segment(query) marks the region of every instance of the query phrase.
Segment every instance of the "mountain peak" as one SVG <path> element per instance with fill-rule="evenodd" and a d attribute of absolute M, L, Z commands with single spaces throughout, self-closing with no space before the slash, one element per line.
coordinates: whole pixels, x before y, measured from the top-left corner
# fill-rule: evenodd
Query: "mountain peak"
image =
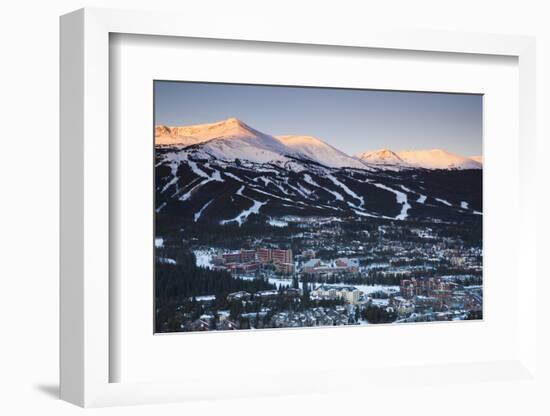
<path fill-rule="evenodd" d="M 244 123 L 239 119 L 234 117 L 230 117 L 226 119 L 221 122 L 228 124 L 234 124 L 242 125 L 246 124 Z"/>
<path fill-rule="evenodd" d="M 258 162 L 275 161 L 288 162 L 291 158 L 306 159 L 328 167 L 348 167 L 362 169 L 386 169 L 399 170 L 405 168 L 444 169 L 481 169 L 483 164 L 471 158 L 464 157 L 439 148 L 432 149 L 396 152 L 386 148 L 368 152 L 364 152 L 352 157 L 314 136 L 302 135 L 292 135 L 272 136 L 254 129 L 235 116 L 217 122 L 183 126 L 173 126 L 159 125 L 155 126 L 155 145 L 162 145 L 187 147 L 192 145 L 203 144 L 207 155 L 227 160 L 242 159 Z"/>
<path fill-rule="evenodd" d="M 387 165 L 407 165 L 400 156 L 393 151 L 388 149 L 380 149 L 380 150 L 365 152 L 356 155 L 357 158 L 367 163 Z"/>
<path fill-rule="evenodd" d="M 224 137 L 248 135 L 251 133 L 255 135 L 259 133 L 259 132 L 253 129 L 239 119 L 234 117 L 231 117 L 224 120 L 211 123 L 188 126 L 185 128 L 192 131 L 197 135 L 201 135 L 210 139 Z"/>
<path fill-rule="evenodd" d="M 156 125 L 155 128 L 155 133 L 156 135 L 160 134 L 169 133 L 170 129 L 168 126 L 164 125 Z"/>
<path fill-rule="evenodd" d="M 252 138 L 263 134 L 248 126 L 247 124 L 235 117 L 231 117 L 224 120 L 215 122 L 183 126 L 175 126 L 157 125 L 155 128 L 155 143 L 158 145 L 178 145 L 187 146 L 200 143 L 219 138 Z"/>
<path fill-rule="evenodd" d="M 239 128 L 249 130 L 253 130 L 253 129 L 241 120 L 237 118 L 233 117 L 228 118 L 215 123 L 211 123 L 215 126 L 225 126 L 229 128 Z"/>
<path fill-rule="evenodd" d="M 390 169 L 411 168 L 438 169 L 481 169 L 482 167 L 478 161 L 452 153 L 444 149 L 438 148 L 423 150 L 410 150 L 397 152 L 387 149 L 382 149 L 375 151 L 361 153 L 355 156 L 368 165 L 370 164 Z"/>

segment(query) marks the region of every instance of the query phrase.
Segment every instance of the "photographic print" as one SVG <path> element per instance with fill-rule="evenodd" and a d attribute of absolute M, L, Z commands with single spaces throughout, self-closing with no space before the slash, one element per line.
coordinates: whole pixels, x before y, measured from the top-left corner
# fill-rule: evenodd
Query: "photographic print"
<path fill-rule="evenodd" d="M 482 175 L 482 95 L 471 94 L 214 83 L 154 81 L 155 266 L 155 332 L 250 330 L 473 320 L 483 319 Z"/>

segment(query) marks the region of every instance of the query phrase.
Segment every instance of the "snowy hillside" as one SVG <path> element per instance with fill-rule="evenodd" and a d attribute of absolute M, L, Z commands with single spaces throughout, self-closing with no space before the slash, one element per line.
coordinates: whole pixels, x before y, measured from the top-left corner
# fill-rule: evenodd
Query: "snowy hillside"
<path fill-rule="evenodd" d="M 287 162 L 291 160 L 287 157 L 293 152 L 274 137 L 260 132 L 250 128 L 246 125 L 238 120 L 234 119 L 230 119 L 225 123 L 229 124 L 228 128 L 223 132 L 224 134 L 200 144 L 191 146 L 188 150 L 189 154 L 201 157 L 228 161 L 243 160 L 258 163 Z"/>
<path fill-rule="evenodd" d="M 292 149 L 293 153 L 329 167 L 350 167 L 364 169 L 365 167 L 361 162 L 349 156 L 343 152 L 331 146 L 322 140 L 312 136 L 300 136 L 287 135 L 283 136 L 275 136 L 287 147 Z"/>
<path fill-rule="evenodd" d="M 482 164 L 469 158 L 451 153 L 442 149 L 432 149 L 430 150 L 423 150 L 398 152 L 399 157 L 407 163 L 411 165 L 428 169 L 457 169 L 461 170 L 468 169 L 482 169 Z"/>
<path fill-rule="evenodd" d="M 481 198 L 481 170 L 415 170 L 391 171 L 324 167 L 315 162 L 294 160 L 291 168 L 284 164 L 271 163 L 258 163 L 242 160 L 232 162 L 213 158 L 205 159 L 203 153 L 195 154 L 190 148 L 182 149 L 158 148 L 156 154 L 156 214 L 171 217 L 175 224 L 196 223 L 226 226 L 264 223 L 275 226 L 286 223 L 285 217 L 302 218 L 305 222 L 310 219 L 331 218 L 337 221 L 350 220 L 433 220 L 446 221 L 451 219 L 479 217 L 482 211 Z"/>
<path fill-rule="evenodd" d="M 182 127 L 156 126 L 155 172 L 156 182 L 156 212 L 159 217 L 167 216 L 177 223 L 197 223 L 223 226 L 265 223 L 271 225 L 286 224 L 284 216 L 299 217 L 305 221 L 309 218 L 334 218 L 338 220 L 411 220 L 443 221 L 460 219 L 475 220 L 481 215 L 481 164 L 474 160 L 456 155 L 440 149 L 397 153 L 387 149 L 363 153 L 354 158 L 314 136 L 273 136 L 254 129 L 238 119 L 230 118 L 221 122 Z"/>
<path fill-rule="evenodd" d="M 394 152 L 390 150 L 384 149 L 379 151 L 369 152 L 365 152 L 357 155 L 358 158 L 368 165 L 372 165 L 377 167 L 386 169 L 405 168 L 444 169 L 462 170 L 467 169 L 482 169 L 482 164 L 472 158 L 464 157 L 441 149 L 421 150 Z"/>
<path fill-rule="evenodd" d="M 306 159 L 330 167 L 352 167 L 360 169 L 366 169 L 362 163 L 328 144 L 320 139 L 309 136 L 283 136 L 275 137 L 256 130 L 236 118 L 229 118 L 220 122 L 178 127 L 157 126 L 155 130 L 155 143 L 159 146 L 172 146 L 189 147 L 188 152 L 198 157 L 221 159 L 226 161 L 245 160 L 256 163 L 266 163 L 271 162 L 288 163 L 296 159 Z"/>
<path fill-rule="evenodd" d="M 410 167 L 408 163 L 406 162 L 394 152 L 385 148 L 380 150 L 360 153 L 361 154 L 356 155 L 357 158 L 368 165 L 373 165 L 378 168 L 397 169 L 405 167 Z"/>
<path fill-rule="evenodd" d="M 161 125 L 156 126 L 155 131 L 155 145 L 178 145 L 187 146 L 204 142 L 214 139 L 221 138 L 229 139 L 233 138 L 238 139 L 251 139 L 266 135 L 251 128 L 241 121 L 235 118 L 228 118 L 228 119 L 212 123 L 184 126 L 178 126 L 172 127 Z"/>
<path fill-rule="evenodd" d="M 273 136 L 256 130 L 237 118 L 229 118 L 213 123 L 172 127 L 161 125 L 155 127 L 155 142 L 157 146 L 173 146 L 187 148 L 187 153 L 192 154 L 196 157 L 209 158 L 228 161 L 244 160 L 256 163 L 274 163 L 292 165 L 299 171 L 300 167 L 295 164 L 296 159 L 312 161 L 327 167 L 336 168 L 377 169 L 398 170 L 404 168 L 447 169 L 481 169 L 482 165 L 475 157 L 469 158 L 457 155 L 442 149 L 422 150 L 395 152 L 388 149 L 362 153 L 352 157 L 314 136 L 295 135 Z"/>

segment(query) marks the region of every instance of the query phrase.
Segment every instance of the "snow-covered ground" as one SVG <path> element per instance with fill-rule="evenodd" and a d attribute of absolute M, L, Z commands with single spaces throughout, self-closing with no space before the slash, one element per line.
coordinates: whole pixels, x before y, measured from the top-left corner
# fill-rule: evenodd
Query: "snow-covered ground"
<path fill-rule="evenodd" d="M 326 191 L 333 195 L 337 201 L 344 201 L 344 200 L 343 196 L 339 193 L 338 192 L 327 189 L 321 186 L 316 182 L 313 179 L 309 174 L 304 174 L 304 181 L 311 185 L 317 187 Z"/>
<path fill-rule="evenodd" d="M 215 300 L 216 298 L 216 296 L 214 295 L 206 295 L 204 296 L 196 296 L 195 299 L 200 302 L 211 301 Z"/>
<path fill-rule="evenodd" d="M 249 200 L 252 201 L 252 206 L 245 210 L 244 210 L 238 215 L 234 218 L 220 221 L 220 225 L 225 225 L 235 221 L 240 227 L 247 219 L 251 214 L 258 214 L 261 207 L 265 205 L 269 201 L 258 201 L 243 194 L 244 188 L 245 190 L 245 185 L 243 185 L 237 190 L 236 195 Z"/>
<path fill-rule="evenodd" d="M 387 170 L 398 171 L 400 167 L 406 167 L 409 165 L 401 159 L 396 153 L 388 149 L 382 149 L 373 151 L 363 152 L 356 155 L 357 158 L 370 165 L 373 165 Z"/>
<path fill-rule="evenodd" d="M 294 202 L 292 199 L 279 196 L 255 187 L 251 186 L 252 187 L 247 188 L 254 192 L 269 196 L 283 201 L 295 203 Z"/>
<path fill-rule="evenodd" d="M 165 202 L 163 202 L 160 206 L 155 209 L 155 212 L 158 213 L 165 207 L 167 203 Z"/>
<path fill-rule="evenodd" d="M 388 306 L 389 302 L 389 300 L 387 299 L 371 299 L 371 304 L 376 306 L 383 307 Z"/>
<path fill-rule="evenodd" d="M 280 228 L 288 226 L 288 222 L 277 219 L 271 218 L 271 216 L 267 222 L 271 226 Z"/>
<path fill-rule="evenodd" d="M 343 196 L 339 193 L 338 192 L 327 189 L 324 190 L 326 191 L 333 195 L 337 201 L 342 201 L 344 200 Z"/>
<path fill-rule="evenodd" d="M 310 196 L 313 192 L 312 190 L 305 187 L 299 182 L 297 182 L 297 185 L 300 189 L 302 194 L 308 196 Z"/>
<path fill-rule="evenodd" d="M 388 149 L 382 149 L 377 151 L 364 152 L 357 155 L 356 156 L 368 165 L 372 165 L 383 169 L 392 170 L 397 170 L 410 167 L 429 169 L 482 169 L 482 163 L 476 160 L 449 152 L 443 149 L 435 149 L 394 152 Z"/>
<path fill-rule="evenodd" d="M 185 201 L 189 199 L 194 191 L 210 182 L 214 181 L 219 182 L 226 182 L 221 176 L 220 172 L 216 170 L 213 171 L 212 175 L 209 175 L 201 169 L 198 166 L 194 161 L 188 160 L 188 163 L 194 173 L 201 177 L 206 178 L 194 186 L 179 198 L 181 201 Z"/>
<path fill-rule="evenodd" d="M 402 206 L 401 212 L 394 219 L 401 220 L 405 220 L 408 216 L 408 210 L 412 207 L 408 202 L 407 196 L 405 193 L 387 186 L 383 184 L 368 181 L 373 185 L 381 189 L 383 189 L 393 193 L 396 195 L 396 202 Z"/>
<path fill-rule="evenodd" d="M 464 209 L 468 209 L 469 205 L 468 202 L 462 201 L 461 202 L 461 208 Z"/>
<path fill-rule="evenodd" d="M 351 286 L 355 287 L 359 290 L 367 295 L 371 294 L 375 292 L 383 292 L 388 294 L 395 293 L 399 292 L 399 286 L 389 285 L 388 286 L 384 285 L 354 285 L 342 283 L 333 283 L 328 284 L 328 286 L 340 287 L 344 287 Z M 316 287 L 322 285 L 317 282 Z"/>
<path fill-rule="evenodd" d="M 156 237 L 154 243 L 156 248 L 160 248 L 164 247 L 164 239 L 160 237 Z"/>
<path fill-rule="evenodd" d="M 337 192 L 336 191 L 332 191 L 328 189 L 324 188 L 316 182 L 315 182 L 311 176 L 306 173 L 305 175 L 304 173 L 304 180 L 309 184 L 316 187 L 324 190 L 333 195 L 336 200 L 339 201 L 343 201 L 344 197 Z"/>
<path fill-rule="evenodd" d="M 196 264 L 198 267 L 202 267 L 211 269 L 213 267 L 212 260 L 212 259 L 215 254 L 216 253 L 212 250 L 195 250 L 194 252 L 196 259 Z"/>
<path fill-rule="evenodd" d="M 249 198 L 254 204 L 249 208 L 241 212 L 237 217 L 230 219 L 226 220 L 222 220 L 219 224 L 224 225 L 236 221 L 240 227 L 243 224 L 251 214 L 258 214 L 261 207 L 268 202 L 263 202 L 257 201 Z"/>
<path fill-rule="evenodd" d="M 199 211 L 197 211 L 194 215 L 194 222 L 197 222 L 200 218 L 204 210 L 211 204 L 214 199 L 211 200 L 201 207 Z"/>
<path fill-rule="evenodd" d="M 452 204 L 448 201 L 441 198 L 433 198 L 437 201 L 448 206 L 452 206 Z"/>
<path fill-rule="evenodd" d="M 175 176 L 162 188 L 161 193 L 163 193 L 169 188 L 173 185 L 177 183 L 179 177 Z"/>
<path fill-rule="evenodd" d="M 482 164 L 469 158 L 452 153 L 442 149 L 431 149 L 429 150 L 419 150 L 398 152 L 397 155 L 409 165 L 429 169 L 482 169 Z"/>
<path fill-rule="evenodd" d="M 228 177 L 236 180 L 240 182 L 243 182 L 243 180 L 237 176 L 229 172 L 224 172 L 224 175 Z"/>
<path fill-rule="evenodd" d="M 362 163 L 356 159 L 335 148 L 317 137 L 309 136 L 298 136 L 293 135 L 289 136 L 274 136 L 280 141 L 298 155 L 314 161 L 326 166 L 339 168 L 340 167 L 351 167 L 364 169 Z"/>
<path fill-rule="evenodd" d="M 382 215 L 378 215 L 366 212 L 360 211 L 356 209 L 354 209 L 355 214 L 359 216 L 375 218 L 383 219 L 387 219 L 391 220 L 396 218 Z"/>
<path fill-rule="evenodd" d="M 368 296 L 376 292 L 382 292 L 387 294 L 387 295 L 399 293 L 399 286 L 393 285 L 357 285 L 342 283 L 322 283 L 318 282 L 310 284 L 313 289 L 315 289 L 323 285 L 338 287 L 354 287 Z M 274 285 L 278 288 L 281 286 L 288 287 L 292 287 L 293 281 L 291 278 L 274 277 L 269 277 L 268 282 Z M 253 280 L 257 278 L 253 275 L 242 275 L 238 277 L 243 280 Z M 382 299 L 380 300 L 372 300 L 374 301 L 387 304 L 387 299 Z M 304 287 L 302 282 L 298 282 L 300 290 Z"/>
<path fill-rule="evenodd" d="M 364 198 L 358 195 L 354 192 L 347 186 L 332 175 L 328 174 L 327 177 L 329 179 L 336 185 L 343 189 L 345 193 L 346 193 L 355 199 L 359 201 L 360 201 L 360 205 L 355 207 L 358 208 L 362 208 L 364 205 Z"/>
<path fill-rule="evenodd" d="M 347 287 L 352 286 L 356 288 L 360 291 L 367 295 L 377 292 L 383 292 L 388 294 L 397 293 L 399 292 L 399 286 L 391 285 L 355 285 L 343 283 L 327 283 L 326 285 L 330 286 L 339 287 Z M 273 284 L 277 287 L 282 285 L 287 286 L 292 286 L 292 279 L 288 278 L 268 278 L 269 283 Z M 313 283 L 314 289 L 325 284 L 323 283 Z M 249 277 L 244 279 L 250 280 L 255 277 Z M 302 282 L 299 282 L 300 288 L 302 288 Z"/>
<path fill-rule="evenodd" d="M 268 278 L 268 280 L 270 284 L 274 284 L 277 288 L 281 286 L 281 285 L 286 286 L 292 286 L 293 281 L 291 280 L 293 279 L 277 278 Z M 302 282 L 299 282 L 299 287 L 302 288 Z"/>
<path fill-rule="evenodd" d="M 482 164 L 478 161 L 440 149 L 393 152 L 387 149 L 375 152 L 368 152 L 352 157 L 316 137 L 300 135 L 272 136 L 252 128 L 242 121 L 232 117 L 218 122 L 185 126 L 168 126 L 158 125 L 155 129 L 155 141 L 157 145 L 177 145 L 182 148 L 199 143 L 200 147 L 193 149 L 197 156 L 213 157 L 218 159 L 231 161 L 236 159 L 258 163 L 293 164 L 293 156 L 317 162 L 325 166 L 336 168 L 346 167 L 369 170 L 369 165 L 382 166 L 387 165 L 393 169 L 401 167 L 408 168 L 412 166 L 430 169 L 482 169 Z M 303 166 L 297 165 L 298 170 L 302 170 Z"/>

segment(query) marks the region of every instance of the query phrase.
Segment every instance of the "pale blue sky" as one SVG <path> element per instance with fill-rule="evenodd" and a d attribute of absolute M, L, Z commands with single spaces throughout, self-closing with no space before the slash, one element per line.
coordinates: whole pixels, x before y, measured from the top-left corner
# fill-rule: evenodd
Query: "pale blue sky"
<path fill-rule="evenodd" d="M 481 155 L 482 143 L 482 99 L 481 95 L 314 88 L 155 81 L 155 123 L 173 126 L 213 122 L 232 117 L 238 118 L 257 130 L 273 135 L 314 135 L 349 154 L 386 148 L 396 151 L 422 149 L 441 148 L 466 156 Z"/>

